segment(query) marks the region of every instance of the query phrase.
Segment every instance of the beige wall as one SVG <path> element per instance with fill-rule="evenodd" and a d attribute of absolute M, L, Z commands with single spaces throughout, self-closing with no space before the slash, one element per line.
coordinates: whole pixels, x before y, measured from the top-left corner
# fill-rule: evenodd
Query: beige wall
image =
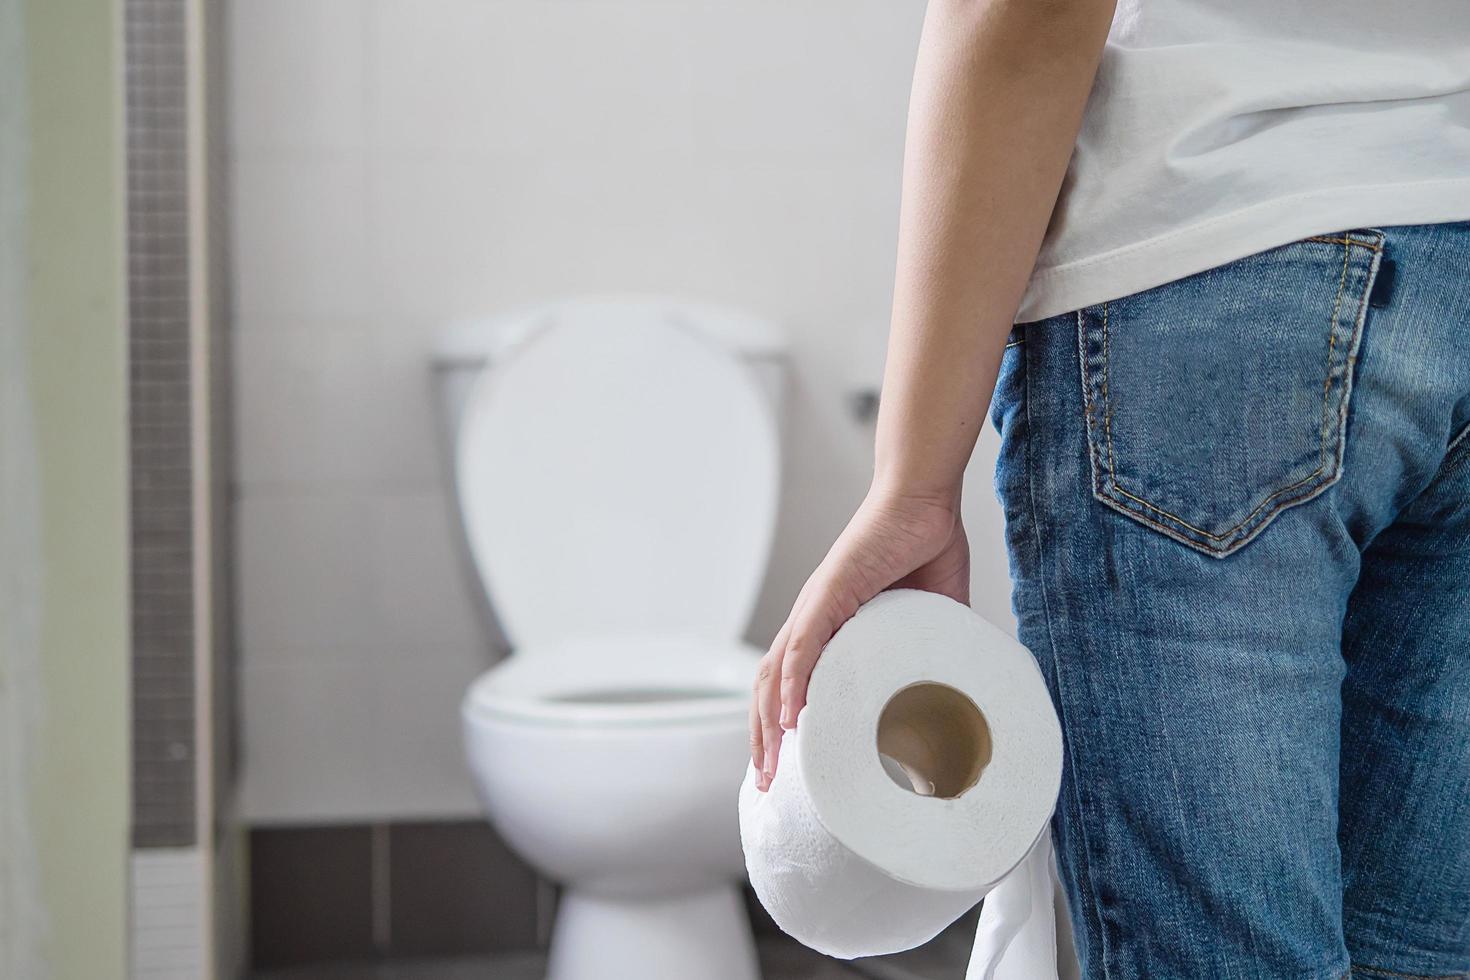
<path fill-rule="evenodd" d="M 26 65 L 23 90 L 24 116 L 7 112 L 9 146 L 20 170 L 18 206 L 8 213 L 1 254 L 23 289 L 7 304 L 4 337 L 12 354 L 0 456 L 6 487 L 20 490 L 19 511 L 12 512 L 0 538 L 24 546 L 3 556 L 9 589 L 0 618 L 32 627 L 4 631 L 0 662 L 16 733 L 27 747 L 23 759 L 4 774 L 11 805 L 0 846 L 18 845 L 14 862 L 0 862 L 1 894 L 16 904 L 13 959 L 0 962 L 24 980 L 106 980 L 125 976 L 128 767 L 127 683 L 124 258 L 119 4 L 110 0 L 4 0 L 6 25 L 22 32 Z"/>

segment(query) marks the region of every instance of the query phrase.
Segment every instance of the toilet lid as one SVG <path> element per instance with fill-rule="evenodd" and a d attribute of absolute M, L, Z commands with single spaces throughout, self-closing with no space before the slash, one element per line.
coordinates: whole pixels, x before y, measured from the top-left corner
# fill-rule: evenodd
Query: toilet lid
<path fill-rule="evenodd" d="M 778 449 L 774 421 L 754 378 L 739 362 L 690 330 L 632 307 L 591 303 L 560 305 L 549 323 L 502 364 L 482 377 L 469 397 L 457 447 L 457 479 L 471 551 L 508 639 L 527 648 L 568 636 L 664 632 L 723 637 L 739 636 L 756 599 L 769 551 L 777 505 Z"/>

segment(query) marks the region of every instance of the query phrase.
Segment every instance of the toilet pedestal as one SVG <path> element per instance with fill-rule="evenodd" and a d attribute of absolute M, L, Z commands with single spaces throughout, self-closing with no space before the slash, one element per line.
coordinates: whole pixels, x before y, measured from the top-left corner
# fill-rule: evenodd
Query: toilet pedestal
<path fill-rule="evenodd" d="M 563 891 L 553 929 L 547 980 L 759 980 L 760 975 L 747 914 L 736 885 L 724 884 L 700 891 L 650 897 L 616 897 L 585 893 L 570 887 Z"/>

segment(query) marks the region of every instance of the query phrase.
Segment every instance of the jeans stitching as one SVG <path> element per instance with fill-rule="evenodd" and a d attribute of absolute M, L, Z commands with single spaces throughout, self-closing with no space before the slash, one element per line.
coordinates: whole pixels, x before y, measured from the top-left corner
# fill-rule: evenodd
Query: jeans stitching
<path fill-rule="evenodd" d="M 1079 358 L 1082 363 L 1083 370 L 1082 374 L 1083 380 L 1082 388 L 1084 399 L 1084 421 L 1089 432 L 1092 426 L 1093 410 L 1091 396 L 1091 385 L 1086 368 L 1086 360 L 1087 354 L 1083 340 L 1085 336 L 1085 320 L 1083 312 L 1079 310 L 1076 315 L 1079 334 Z M 1089 438 L 1089 456 L 1093 456 L 1092 447 L 1092 440 Z"/>
<path fill-rule="evenodd" d="M 1349 972 L 1353 974 L 1360 973 L 1371 976 L 1376 976 L 1396 978 L 1400 980 L 1466 980 L 1470 975 L 1463 972 L 1451 974 L 1435 975 L 1412 974 L 1390 970 L 1380 967 L 1352 965 Z"/>
<path fill-rule="evenodd" d="M 1132 508 L 1115 501 L 1125 508 L 1128 514 L 1176 540 L 1186 543 L 1201 544 L 1196 539 L 1185 534 Z M 1271 511 L 1272 515 L 1300 501 L 1309 499 L 1331 484 L 1323 482 L 1312 485 L 1299 494 L 1281 499 L 1275 502 L 1279 505 Z M 1239 541 L 1231 541 L 1221 546 L 1212 546 L 1214 553 L 1226 554 L 1238 543 L 1242 544 L 1252 539 L 1257 531 L 1267 525 L 1268 520 L 1256 520 L 1249 531 L 1239 536 Z"/>
<path fill-rule="evenodd" d="M 1248 524 L 1280 495 L 1301 487 L 1315 479 L 1325 468 L 1330 396 L 1332 373 L 1331 366 L 1335 349 L 1335 338 L 1343 291 L 1349 264 L 1349 250 L 1344 246 L 1344 261 L 1329 327 L 1329 347 L 1322 414 L 1323 420 L 1319 435 L 1319 466 L 1302 479 L 1269 495 L 1239 523 L 1222 534 L 1215 534 L 1193 526 L 1178 516 L 1156 507 L 1122 488 L 1117 482 L 1114 467 L 1114 459 L 1110 430 L 1108 436 L 1110 477 L 1113 489 L 1144 506 L 1213 541 L 1226 541 Z M 1104 303 L 1103 331 L 1104 353 L 1104 384 L 1103 397 L 1110 415 L 1107 386 L 1108 338 L 1107 307 Z M 1281 501 L 1281 506 L 1290 501 Z"/>
<path fill-rule="evenodd" d="M 1076 314 L 1077 330 L 1077 344 L 1080 369 L 1079 373 L 1084 401 L 1084 423 L 1085 441 L 1088 454 L 1090 474 L 1095 493 L 1105 493 L 1103 480 L 1102 467 L 1097 446 L 1097 440 L 1093 435 L 1095 412 L 1092 396 L 1093 376 L 1088 367 L 1088 360 L 1090 356 L 1085 314 L 1083 310 L 1078 310 Z"/>
<path fill-rule="evenodd" d="M 1303 240 L 1306 241 L 1362 247 L 1374 252 L 1382 251 L 1382 243 L 1368 243 L 1345 237 L 1321 236 L 1312 236 Z"/>
<path fill-rule="evenodd" d="M 1053 669 L 1058 689 L 1057 706 L 1064 733 L 1066 729 L 1066 699 L 1064 695 L 1061 663 L 1057 648 L 1050 598 L 1046 583 L 1046 570 L 1035 488 L 1031 382 L 1032 368 L 1029 357 L 1023 357 L 1024 385 L 1023 395 L 1026 424 L 1026 467 L 1029 513 L 1037 563 L 1038 583 Z M 1100 902 L 1093 887 L 1089 845 L 1085 824 L 1081 814 L 1081 799 L 1070 738 L 1063 738 L 1067 756 L 1065 768 L 1070 786 L 1070 795 L 1077 807 L 1077 831 L 1082 843 L 1078 864 L 1080 883 L 1090 903 L 1090 911 L 1101 951 L 1103 980 L 1109 980 L 1107 943 Z M 1089 403 L 1084 384 L 1084 401 Z"/>
<path fill-rule="evenodd" d="M 1103 308 L 1102 330 L 1103 346 L 1103 382 L 1101 396 L 1105 413 L 1105 432 L 1107 443 L 1109 476 L 1113 489 L 1120 489 L 1117 483 L 1114 449 L 1111 433 L 1111 408 L 1109 378 L 1109 313 L 1108 304 L 1104 301 Z"/>
<path fill-rule="evenodd" d="M 1109 489 L 1215 543 L 1211 545 L 1196 540 L 1115 498 L 1113 502 L 1137 519 L 1184 543 L 1203 544 L 1224 554 L 1236 543 L 1232 538 L 1239 538 L 1241 544 L 1253 537 L 1255 528 L 1261 527 L 1273 516 L 1291 504 L 1311 496 L 1330 483 L 1331 478 L 1292 496 L 1281 496 L 1313 483 L 1328 467 L 1327 450 L 1336 335 L 1339 330 L 1343 295 L 1350 264 L 1350 246 L 1359 245 L 1376 254 L 1382 250 L 1381 243 L 1371 244 L 1348 238 L 1315 237 L 1307 240 L 1343 244 L 1343 265 L 1329 325 L 1329 348 L 1323 389 L 1324 393 L 1318 467 L 1299 481 L 1273 491 L 1235 526 L 1220 534 L 1205 531 L 1129 492 L 1117 482 L 1111 428 L 1111 405 L 1108 386 L 1109 326 L 1108 303 L 1102 303 L 1103 378 L 1101 397 L 1105 405 L 1105 434 L 1108 456 Z M 1347 398 L 1347 383 L 1345 379 L 1339 415 L 1339 424 L 1345 414 Z M 1351 332 L 1355 336 L 1360 328 L 1361 314 Z M 1364 299 L 1373 277 L 1370 273 L 1364 291 Z M 1089 403 L 1087 410 L 1090 428 L 1092 409 Z M 1333 455 L 1337 459 L 1341 458 L 1339 438 L 1338 452 Z M 1351 368 L 1351 356 L 1346 367 Z"/>
<path fill-rule="evenodd" d="M 1449 442 L 1446 447 L 1444 459 L 1447 460 L 1454 455 L 1461 445 L 1467 442 L 1467 437 L 1470 437 L 1470 423 L 1466 423 L 1460 430 Z M 1450 463 L 1450 468 L 1457 466 L 1461 460 L 1456 460 Z M 1470 452 L 1461 458 L 1470 458 Z"/>

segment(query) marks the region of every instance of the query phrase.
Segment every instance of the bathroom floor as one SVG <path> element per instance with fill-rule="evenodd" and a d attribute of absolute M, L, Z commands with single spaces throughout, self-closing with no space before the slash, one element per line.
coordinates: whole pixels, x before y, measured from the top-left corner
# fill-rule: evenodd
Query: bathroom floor
<path fill-rule="evenodd" d="M 823 956 L 782 935 L 760 935 L 757 941 L 763 980 L 959 980 L 963 977 L 978 915 L 972 910 L 929 944 L 904 954 L 844 963 Z M 349 964 L 329 964 L 256 972 L 248 980 L 544 980 L 546 963 L 544 953 L 530 952 L 494 956 Z"/>
<path fill-rule="evenodd" d="M 358 964 L 320 965 L 254 973 L 250 980 L 542 980 L 545 974 L 545 956 L 537 953 L 503 955 L 487 958 L 443 959 Z M 758 944 L 764 980 L 866 980 L 870 975 L 824 957 L 782 937 L 763 937 Z"/>

